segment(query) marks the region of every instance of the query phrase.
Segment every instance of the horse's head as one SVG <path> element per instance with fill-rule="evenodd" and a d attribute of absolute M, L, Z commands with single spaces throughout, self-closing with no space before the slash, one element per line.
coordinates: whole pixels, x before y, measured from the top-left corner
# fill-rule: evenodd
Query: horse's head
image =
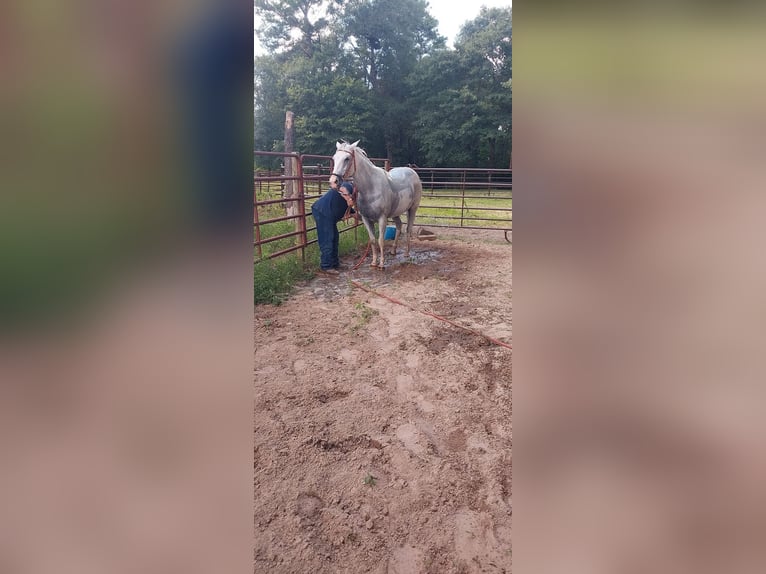
<path fill-rule="evenodd" d="M 351 144 L 344 142 L 343 143 L 337 142 L 336 147 L 337 150 L 333 157 L 333 175 L 337 176 L 341 181 L 353 175 L 356 170 L 355 157 L 355 153 L 359 140 Z"/>

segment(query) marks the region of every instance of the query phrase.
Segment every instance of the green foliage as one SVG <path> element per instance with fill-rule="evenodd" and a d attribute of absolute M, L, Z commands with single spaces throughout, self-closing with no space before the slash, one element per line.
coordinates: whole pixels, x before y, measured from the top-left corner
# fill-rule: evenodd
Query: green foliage
<path fill-rule="evenodd" d="M 254 91 L 255 95 L 254 124 L 254 148 L 266 151 L 283 151 L 285 111 L 288 107 L 285 80 L 282 73 L 284 65 L 283 58 L 267 56 L 255 57 L 254 64 Z"/>
<path fill-rule="evenodd" d="M 365 485 L 370 486 L 375 486 L 376 484 L 377 478 L 372 475 L 368 473 L 365 477 L 363 481 Z"/>
<path fill-rule="evenodd" d="M 271 259 L 259 260 L 256 254 L 254 274 L 254 300 L 256 304 L 268 304 L 279 305 L 290 293 L 296 283 L 312 278 L 318 266 L 319 256 L 317 244 L 313 243 L 305 249 L 305 263 L 302 258 L 299 251 Z M 341 256 L 360 253 L 362 248 L 367 244 L 368 236 L 361 224 L 356 230 L 340 228 L 339 252 Z M 287 232 L 293 228 L 290 221 L 270 224 L 261 228 L 262 237 L 272 236 Z M 295 244 L 293 239 L 283 239 L 262 246 L 264 256 Z M 308 241 L 316 241 L 316 231 L 311 231 L 308 235 Z"/>
<path fill-rule="evenodd" d="M 512 26 L 510 9 L 482 9 L 479 17 L 463 26 L 456 42 L 456 49 L 421 62 L 412 87 L 414 97 L 422 102 L 414 130 L 424 158 L 423 163 L 430 166 L 466 166 L 500 168 L 508 167 L 511 148 L 511 48 Z"/>
<path fill-rule="evenodd" d="M 433 51 L 444 47 L 444 38 L 438 35 L 437 22 L 427 11 L 427 3 L 423 0 L 376 0 L 378 1 L 352 3 L 342 17 L 342 25 L 357 48 L 351 55 L 357 61 L 359 69 L 364 71 L 367 82 L 377 93 L 395 97 L 406 95 L 403 79 L 410 74 L 420 59 Z"/>
<path fill-rule="evenodd" d="M 312 21 L 311 15 L 318 12 L 325 12 L 332 2 L 326 0 L 254 0 L 255 13 L 262 18 L 264 25 L 259 37 L 265 46 L 272 50 L 299 51 L 310 56 L 320 41 L 322 30 L 328 23 L 327 17 L 317 17 Z"/>
<path fill-rule="evenodd" d="M 369 307 L 363 303 L 359 302 L 354 305 L 355 310 L 354 315 L 356 322 L 349 328 L 352 335 L 356 334 L 369 323 L 372 318 L 380 313 L 376 310 Z"/>
<path fill-rule="evenodd" d="M 375 124 L 375 112 L 366 89 L 361 81 L 345 77 L 333 77 L 313 89 L 297 86 L 290 91 L 292 110 L 300 110 L 305 113 L 296 112 L 296 148 L 330 153 L 334 151 L 334 142 L 338 139 L 351 139 L 352 135 L 371 131 Z"/>
<path fill-rule="evenodd" d="M 302 261 L 299 255 L 294 256 L 286 256 L 256 264 L 254 268 L 254 304 L 267 304 L 280 305 L 289 294 L 296 282 L 310 278 L 312 273 Z"/>
<path fill-rule="evenodd" d="M 422 0 L 380 0 L 369 2 L 359 2 L 352 5 L 343 17 L 344 28 L 348 31 L 350 41 L 355 48 L 349 56 L 363 75 L 376 111 L 374 130 L 380 137 L 373 139 L 364 138 L 368 153 L 380 157 L 388 157 L 395 166 L 414 161 L 414 153 L 410 133 L 415 111 L 407 78 L 413 73 L 419 61 L 430 53 L 444 48 L 446 40 L 437 33 L 437 21 L 427 12 L 427 3 Z"/>
<path fill-rule="evenodd" d="M 380 313 L 376 310 L 371 308 L 360 302 L 355 304 L 355 309 L 359 311 L 359 315 L 360 319 L 363 323 L 367 323 L 374 316 Z"/>
<path fill-rule="evenodd" d="M 255 149 L 276 150 L 282 149 L 285 110 L 295 112 L 295 149 L 309 153 L 329 153 L 337 139 L 360 140 L 370 157 L 388 157 L 395 166 L 410 163 L 434 166 L 508 167 L 511 147 L 511 9 L 483 8 L 479 16 L 464 25 L 453 49 L 448 50 L 425 0 L 361 0 L 331 3 L 327 0 L 256 0 L 255 7 L 265 24 L 258 32 L 260 41 L 273 52 L 255 59 Z"/>

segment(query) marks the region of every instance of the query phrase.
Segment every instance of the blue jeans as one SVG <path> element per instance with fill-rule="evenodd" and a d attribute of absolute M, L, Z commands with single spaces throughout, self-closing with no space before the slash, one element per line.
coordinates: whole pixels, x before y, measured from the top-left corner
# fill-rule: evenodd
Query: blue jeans
<path fill-rule="evenodd" d="M 312 212 L 317 228 L 317 235 L 320 252 L 320 267 L 324 270 L 339 267 L 339 232 L 337 228 L 337 222 L 321 213 L 314 210 L 312 205 Z"/>

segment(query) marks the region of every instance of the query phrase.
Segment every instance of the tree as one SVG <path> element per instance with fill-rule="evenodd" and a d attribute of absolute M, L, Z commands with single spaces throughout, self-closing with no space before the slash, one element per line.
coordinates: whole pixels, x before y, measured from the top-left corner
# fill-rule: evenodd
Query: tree
<path fill-rule="evenodd" d="M 421 59 L 433 51 L 444 47 L 446 41 L 437 32 L 437 21 L 428 13 L 426 0 L 358 0 L 349 4 L 339 23 L 349 38 L 346 46 L 355 62 L 358 71 L 371 91 L 375 107 L 378 111 L 376 130 L 382 137 L 383 150 L 376 147 L 367 151 L 377 155 L 385 155 L 394 164 L 411 161 L 409 127 L 413 120 L 412 109 L 409 105 L 407 79 Z"/>
<path fill-rule="evenodd" d="M 447 49 L 424 0 L 278 0 L 256 0 L 256 9 L 266 23 L 258 32 L 260 40 L 273 52 L 255 59 L 255 146 L 259 149 L 281 149 L 285 111 L 295 112 L 296 150 L 321 153 L 338 139 L 361 140 L 370 157 L 387 157 L 395 166 L 413 162 L 421 165 L 507 167 L 510 161 L 511 139 L 511 49 L 512 27 L 511 9 L 483 9 L 477 18 L 463 25 L 454 49 Z"/>
<path fill-rule="evenodd" d="M 273 51 L 301 51 L 305 56 L 310 58 L 320 43 L 322 31 L 328 24 L 327 18 L 323 16 L 327 11 L 327 6 L 335 2 L 328 0 L 254 0 L 255 14 L 261 18 L 264 24 L 263 28 L 258 31 L 258 36 L 264 46 Z"/>
<path fill-rule="evenodd" d="M 287 108 L 286 78 L 282 75 L 282 71 L 286 64 L 284 56 L 259 56 L 254 59 L 254 148 L 268 151 L 281 150 L 283 133 L 284 114 Z"/>
<path fill-rule="evenodd" d="M 479 16 L 462 27 L 454 51 L 445 51 L 421 60 L 410 81 L 413 100 L 419 102 L 417 116 L 413 129 L 424 164 L 435 166 L 470 166 L 507 167 L 510 161 L 511 129 L 511 9 L 482 9 Z"/>
<path fill-rule="evenodd" d="M 477 97 L 478 107 L 475 121 L 472 131 L 480 142 L 480 156 L 478 165 L 484 164 L 484 159 L 489 167 L 505 167 L 508 163 L 511 147 L 512 95 L 511 91 L 512 63 L 512 12 L 510 8 L 490 8 L 482 7 L 479 16 L 462 27 L 455 46 L 457 51 L 464 59 L 467 66 L 467 86 Z"/>
<path fill-rule="evenodd" d="M 421 165 L 438 166 L 465 166 L 471 164 L 470 142 L 465 142 L 461 134 L 461 126 L 469 122 L 473 111 L 474 104 L 472 95 L 463 88 L 465 73 L 461 68 L 461 62 L 456 51 L 444 51 L 427 58 L 423 59 L 410 80 L 412 96 L 410 100 L 417 104 L 416 120 L 413 126 L 413 136 L 417 141 L 420 156 L 415 161 Z"/>

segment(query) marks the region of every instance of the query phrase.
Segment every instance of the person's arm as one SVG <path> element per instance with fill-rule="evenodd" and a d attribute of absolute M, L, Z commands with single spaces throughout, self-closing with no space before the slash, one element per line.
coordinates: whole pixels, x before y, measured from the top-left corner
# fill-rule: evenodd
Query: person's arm
<path fill-rule="evenodd" d="M 347 205 L 347 208 L 342 219 L 345 221 L 352 217 L 355 213 L 354 207 L 354 199 L 352 193 L 348 191 L 346 187 L 339 187 L 338 192 L 345 201 Z"/>
<path fill-rule="evenodd" d="M 345 188 L 339 188 L 338 191 L 342 197 L 343 197 L 346 202 L 348 206 L 353 206 L 353 198 L 350 193 L 349 194 Z"/>

